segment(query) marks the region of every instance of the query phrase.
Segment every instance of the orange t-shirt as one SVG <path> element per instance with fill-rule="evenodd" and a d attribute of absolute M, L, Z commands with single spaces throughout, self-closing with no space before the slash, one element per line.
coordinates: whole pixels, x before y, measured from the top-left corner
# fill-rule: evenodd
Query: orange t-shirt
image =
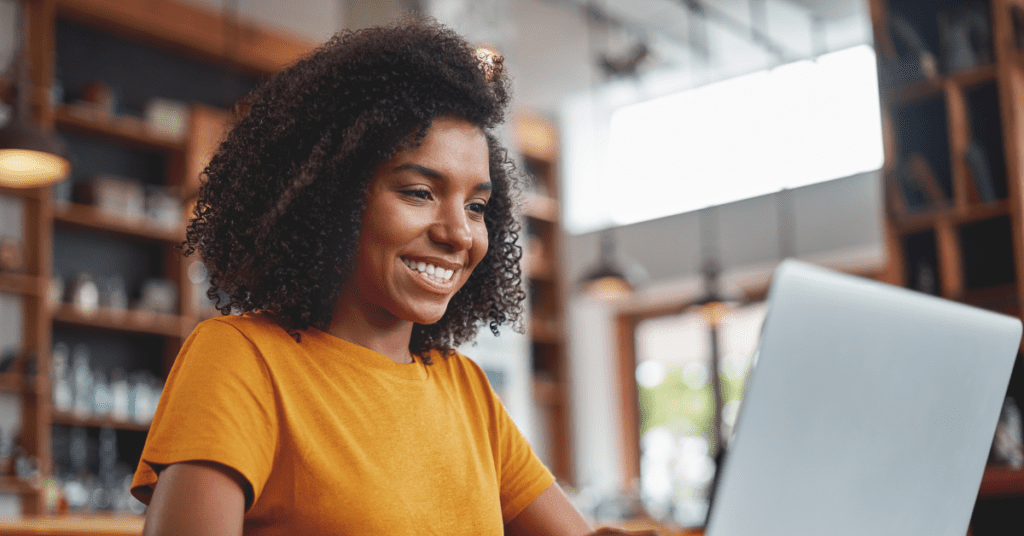
<path fill-rule="evenodd" d="M 244 534 L 274 535 L 317 534 L 451 534 L 495 535 L 555 480 L 519 432 L 477 365 L 459 354 L 446 360 L 434 355 L 433 364 L 397 364 L 381 354 L 314 329 L 303 332 L 300 344 L 264 315 L 250 314 L 203 321 L 185 342 L 169 376 L 132 485 L 132 493 L 147 504 L 159 476 L 153 468 L 195 459 L 217 462 L 238 470 L 250 483 L 255 497 L 244 518 Z"/>

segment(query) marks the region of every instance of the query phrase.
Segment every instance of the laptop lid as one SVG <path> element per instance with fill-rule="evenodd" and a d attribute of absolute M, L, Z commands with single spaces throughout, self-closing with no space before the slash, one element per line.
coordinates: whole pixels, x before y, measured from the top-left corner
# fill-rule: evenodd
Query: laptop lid
<path fill-rule="evenodd" d="M 966 532 L 1021 337 L 1020 320 L 907 290 L 789 260 L 781 264 L 774 275 L 758 359 L 750 377 L 708 521 L 706 536 L 841 536 L 846 535 L 963 536 Z"/>

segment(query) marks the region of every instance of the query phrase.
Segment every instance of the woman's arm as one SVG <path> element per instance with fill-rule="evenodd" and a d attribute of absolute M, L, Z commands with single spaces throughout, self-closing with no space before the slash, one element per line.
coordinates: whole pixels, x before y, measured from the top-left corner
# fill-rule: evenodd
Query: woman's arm
<path fill-rule="evenodd" d="M 598 536 L 631 535 L 639 536 L 654 535 L 654 532 L 629 532 L 605 527 L 595 532 L 571 503 L 558 484 L 554 483 L 529 504 L 521 513 L 505 526 L 505 536 L 579 536 L 594 535 Z"/>
<path fill-rule="evenodd" d="M 592 534 L 593 530 L 573 505 L 557 483 L 553 483 L 535 499 L 519 514 L 505 526 L 505 536 L 581 536 Z"/>
<path fill-rule="evenodd" d="M 244 477 L 234 469 L 214 462 L 186 462 L 170 465 L 161 471 L 147 512 L 143 536 L 177 536 L 181 535 L 200 536 L 240 536 L 242 532 L 245 498 L 244 490 L 248 484 Z"/>

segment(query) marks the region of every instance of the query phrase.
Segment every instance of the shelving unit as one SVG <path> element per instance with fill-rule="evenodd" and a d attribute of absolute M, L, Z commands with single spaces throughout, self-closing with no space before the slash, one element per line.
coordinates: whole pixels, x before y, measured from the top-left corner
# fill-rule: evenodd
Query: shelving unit
<path fill-rule="evenodd" d="M 142 150 L 157 151 L 173 154 L 183 154 L 186 149 L 184 142 L 172 140 L 149 134 L 145 121 L 131 116 L 114 117 L 108 116 L 86 107 L 66 104 L 62 104 L 55 110 L 54 119 L 56 127 L 62 131 L 103 139 Z"/>
<path fill-rule="evenodd" d="M 143 3 L 109 0 L 35 0 L 27 3 L 29 14 L 32 112 L 43 126 L 67 139 L 73 162 L 73 182 L 98 173 L 129 176 L 179 193 L 183 215 L 198 187 L 198 175 L 220 138 L 232 103 L 249 87 L 311 49 L 313 45 L 171 0 L 153 0 Z M 23 322 L 22 354 L 36 356 L 37 374 L 0 373 L 0 391 L 19 394 L 22 405 L 22 445 L 38 463 L 40 479 L 28 480 L 0 475 L 0 493 L 20 495 L 23 514 L 36 516 L 51 513 L 44 490 L 55 475 L 56 454 L 51 451 L 51 431 L 75 428 L 116 430 L 122 461 L 134 467 L 148 426 L 137 422 L 59 412 L 51 406 L 50 351 L 55 342 L 87 342 L 103 351 L 94 356 L 93 368 L 140 366 L 161 377 L 167 372 L 180 345 L 196 323 L 210 315 L 196 299 L 187 271 L 193 259 L 183 260 L 175 248 L 184 238 L 183 224 L 171 229 L 144 218 L 131 219 L 84 203 L 55 201 L 53 188 L 22 190 L 0 188 L 1 194 L 22 201 L 25 267 L 20 273 L 0 272 L 0 291 L 20 298 Z M 162 277 L 178 284 L 178 301 L 173 314 L 102 308 L 87 313 L 66 303 L 54 307 L 49 303 L 50 283 L 55 267 L 71 259 L 87 271 L 98 266 L 130 265 L 127 278 Z M 156 96 L 190 103 L 189 131 L 180 140 L 161 136 L 142 119 L 139 103 Z M 153 69 L 185 69 L 183 89 L 156 86 L 144 74 L 103 58 L 125 49 L 153 59 Z M 120 104 L 113 112 L 71 102 L 84 81 L 97 80 L 115 88 Z M 120 516 L 96 524 L 105 527 L 125 526 L 137 534 L 142 522 L 134 516 Z M 62 83 L 66 102 L 51 102 L 48 95 L 56 79 Z M 10 99 L 9 83 L 0 84 L 2 97 Z M 143 169 L 145 176 L 133 176 L 132 169 Z M 216 98 L 203 99 L 202 90 Z"/>
<path fill-rule="evenodd" d="M 1022 0 L 997 0 L 962 2 L 950 0 L 870 0 L 876 48 L 882 70 L 897 56 L 898 44 L 888 30 L 890 18 L 898 15 L 913 26 L 942 66 L 940 14 L 953 15 L 956 10 L 974 5 L 987 14 L 991 25 L 990 62 L 882 89 L 882 108 L 886 157 L 884 167 L 890 264 L 883 277 L 886 281 L 1019 317 L 1024 296 L 1024 61 L 1024 51 L 1016 47 L 1023 35 L 1014 36 L 1012 6 L 1024 7 Z M 985 536 L 1004 519 L 987 503 L 1024 497 L 1024 471 L 992 466 L 985 471 L 972 523 L 974 536 Z M 992 181 L 974 172 L 965 154 L 973 142 L 980 143 Z M 1022 368 L 1019 355 L 1009 393 L 1024 404 L 1020 373 Z M 907 172 L 913 152 L 925 157 L 932 173 Z"/>
<path fill-rule="evenodd" d="M 533 181 L 524 198 L 523 223 L 524 268 L 528 290 L 530 316 L 528 321 L 533 377 L 532 394 L 543 445 L 536 446 L 546 463 L 559 480 L 565 483 L 573 483 L 572 447 L 569 422 L 567 356 L 563 321 L 566 298 L 560 263 L 562 232 L 560 217 L 557 166 L 559 150 L 557 131 L 553 123 L 545 118 L 523 114 L 516 118 L 514 125 L 518 150 L 523 157 L 524 169 Z"/>
<path fill-rule="evenodd" d="M 94 206 L 75 203 L 70 203 L 65 206 L 58 208 L 54 211 L 54 221 L 57 226 L 101 232 L 112 234 L 124 239 L 161 242 L 173 245 L 181 243 L 184 238 L 183 228 L 167 229 L 145 219 L 128 219 Z"/>
<path fill-rule="evenodd" d="M 95 428 L 109 428 L 117 430 L 121 430 L 139 432 L 147 432 L 149 428 L 148 424 L 119 420 L 108 417 L 99 418 L 95 417 L 80 417 L 70 413 L 58 412 L 53 412 L 51 418 L 51 422 L 56 425 L 77 426 Z"/>

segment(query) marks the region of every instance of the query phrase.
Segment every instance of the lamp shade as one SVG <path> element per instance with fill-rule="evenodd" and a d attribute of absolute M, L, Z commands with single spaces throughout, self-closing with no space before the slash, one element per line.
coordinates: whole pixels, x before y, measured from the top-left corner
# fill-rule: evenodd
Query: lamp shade
<path fill-rule="evenodd" d="M 63 148 L 55 139 L 24 123 L 16 113 L 6 126 L 0 130 L 0 186 L 18 188 L 26 188 L 41 187 L 66 178 L 70 173 L 71 165 L 65 157 Z"/>
<path fill-rule="evenodd" d="M 644 269 L 634 263 L 622 262 L 617 255 L 613 228 L 605 228 L 600 235 L 599 257 L 595 267 L 585 272 L 580 281 L 580 286 L 584 293 L 592 296 L 606 298 L 616 298 L 633 292 L 641 280 L 645 279 Z"/>
<path fill-rule="evenodd" d="M 593 270 L 587 273 L 581 280 L 581 286 L 584 292 L 590 295 L 598 297 L 612 298 L 631 293 L 635 290 L 634 286 L 627 278 L 623 271 L 614 266 L 604 265 L 600 265 Z"/>

